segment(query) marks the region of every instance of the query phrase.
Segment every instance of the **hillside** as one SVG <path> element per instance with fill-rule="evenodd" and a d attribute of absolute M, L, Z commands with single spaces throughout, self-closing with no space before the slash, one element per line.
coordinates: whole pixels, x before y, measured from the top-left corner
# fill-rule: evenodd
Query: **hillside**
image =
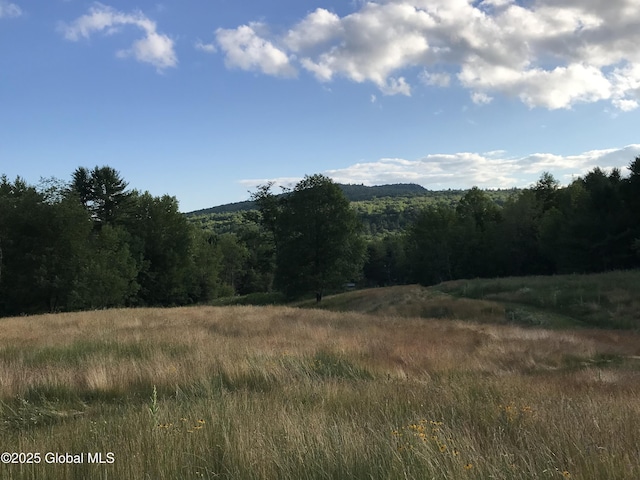
<path fill-rule="evenodd" d="M 467 320 L 484 323 L 513 324 L 551 328 L 591 327 L 640 330 L 640 270 L 596 274 L 513 277 L 508 278 L 461 280 L 446 282 L 430 287 L 412 285 L 360 290 L 326 297 L 319 306 L 313 301 L 306 301 L 296 304 L 302 307 L 407 317 L 440 318 Z"/>
<path fill-rule="evenodd" d="M 413 222 L 420 211 L 431 205 L 455 205 L 468 190 L 454 190 L 432 191 L 415 184 L 396 184 L 379 186 L 349 185 L 339 185 L 349 200 L 364 226 L 365 235 L 374 236 L 401 231 Z M 212 231 L 219 234 L 236 232 L 242 225 L 246 224 L 245 213 L 256 208 L 253 201 L 244 201 L 191 212 L 185 214 L 189 220 L 203 229 Z M 486 190 L 485 193 L 495 202 L 500 205 L 520 190 L 514 189 L 507 190 Z"/>
<path fill-rule="evenodd" d="M 418 196 L 427 194 L 430 191 L 417 184 L 394 184 L 378 186 L 371 186 L 348 184 L 338 184 L 348 199 L 353 202 L 371 200 L 382 197 L 407 197 Z M 184 215 L 191 216 L 213 214 L 231 213 L 251 210 L 255 208 L 254 201 L 245 201 L 226 204 L 209 208 L 188 212 Z"/>

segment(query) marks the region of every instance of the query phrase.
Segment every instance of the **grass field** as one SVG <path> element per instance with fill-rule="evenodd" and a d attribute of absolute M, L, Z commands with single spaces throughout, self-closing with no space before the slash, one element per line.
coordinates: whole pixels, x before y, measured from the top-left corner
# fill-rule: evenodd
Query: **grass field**
<path fill-rule="evenodd" d="M 432 287 L 404 286 L 356 291 L 328 297 L 323 302 L 320 308 L 338 311 L 358 311 L 371 313 L 436 318 L 464 319 L 477 322 L 512 324 L 550 328 L 592 327 L 610 329 L 629 329 L 640 330 L 640 270 L 610 272 L 598 274 L 515 277 L 450 281 Z M 296 304 L 308 308 L 317 308 L 313 299 Z"/>
<path fill-rule="evenodd" d="M 323 306 L 340 311 L 271 306 L 244 306 L 114 310 L 0 319 L 0 452 L 40 452 L 41 463 L 0 465 L 1 479 L 375 479 L 640 479 L 640 333 L 636 330 L 592 329 L 581 319 L 561 311 L 548 314 L 571 317 L 580 327 L 549 328 L 517 325 L 508 314 L 519 299 L 488 298 L 496 288 L 463 299 L 456 289 L 472 288 L 460 284 L 434 289 L 396 287 L 327 298 Z M 78 455 L 79 464 L 51 463 L 49 452 Z M 88 454 L 102 453 L 103 464 L 89 463 Z M 541 305 L 530 305 L 542 316 Z"/>

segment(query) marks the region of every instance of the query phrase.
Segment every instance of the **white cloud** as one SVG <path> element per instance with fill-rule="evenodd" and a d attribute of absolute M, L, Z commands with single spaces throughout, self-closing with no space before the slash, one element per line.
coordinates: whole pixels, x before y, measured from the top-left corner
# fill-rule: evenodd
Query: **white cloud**
<path fill-rule="evenodd" d="M 541 0 L 523 3 L 510 0 L 371 0 L 352 3 L 354 11 L 342 17 L 322 8 L 313 11 L 292 26 L 282 35 L 257 35 L 251 24 L 220 32 L 236 32 L 223 46 L 228 65 L 268 73 L 294 70 L 296 63 L 324 83 L 342 76 L 357 83 L 372 82 L 384 93 L 409 95 L 415 78 L 428 86 L 449 86 L 452 75 L 479 100 L 500 94 L 518 98 L 532 108 L 539 107 L 550 109 L 570 108 L 580 102 L 609 101 L 616 108 L 627 111 L 638 107 L 640 98 L 640 3 L 636 0 Z M 248 46 L 253 44 L 267 59 L 259 60 Z M 478 97 L 477 92 L 482 92 L 486 97 Z"/>
<path fill-rule="evenodd" d="M 391 95 L 402 94 L 410 97 L 411 92 L 411 88 L 406 81 L 404 77 L 396 78 L 388 77 L 385 82 L 381 83 L 376 82 L 381 92 L 385 95 Z"/>
<path fill-rule="evenodd" d="M 287 32 L 284 38 L 284 43 L 291 51 L 296 52 L 304 49 L 313 48 L 330 40 L 343 33 L 340 18 L 335 14 L 325 9 L 318 8 Z"/>
<path fill-rule="evenodd" d="M 178 62 L 173 40 L 163 34 L 158 33 L 156 23 L 140 12 L 130 13 L 122 13 L 109 6 L 100 3 L 96 3 L 89 9 L 89 13 L 80 17 L 70 24 L 61 26 L 61 30 L 67 40 L 77 41 L 83 38 L 89 38 L 94 32 L 102 32 L 108 35 L 114 34 L 120 31 L 121 27 L 130 25 L 137 27 L 143 31 L 146 36 L 135 41 L 129 49 L 124 49 L 117 52 L 117 56 L 121 58 L 132 56 L 139 61 L 153 65 L 159 70 L 176 66 Z"/>
<path fill-rule="evenodd" d="M 625 111 L 630 111 L 634 110 L 640 106 L 638 102 L 639 101 L 634 100 L 624 99 L 616 99 L 613 101 L 613 105 L 620 110 Z"/>
<path fill-rule="evenodd" d="M 481 61 L 474 61 L 464 66 L 459 76 L 461 83 L 468 88 L 481 88 L 485 90 L 501 90 L 505 93 L 518 97 L 526 104 L 531 107 L 544 107 L 550 109 L 568 108 L 578 101 L 591 102 L 610 98 L 612 94 L 612 86 L 599 69 L 578 64 L 573 64 L 566 67 L 557 67 L 550 71 L 537 68 L 523 72 L 501 68 L 497 69 Z"/>
<path fill-rule="evenodd" d="M 485 105 L 490 103 L 494 99 L 486 94 L 487 93 L 481 92 L 473 92 L 471 95 L 471 99 L 474 104 L 479 105 Z"/>
<path fill-rule="evenodd" d="M 384 94 L 410 94 L 410 87 L 403 76 L 396 77 L 391 74 L 409 65 L 419 65 L 420 59 L 428 50 L 427 38 L 419 32 L 422 25 L 430 21 L 426 14 L 416 15 L 416 10 L 410 5 L 392 2 L 383 4 L 369 2 L 358 11 L 340 19 L 342 28 L 333 28 L 337 33 L 329 48 L 314 57 L 303 57 L 303 67 L 313 73 L 321 81 L 329 81 L 336 75 L 342 75 L 358 83 L 369 81 L 377 85 Z"/>
<path fill-rule="evenodd" d="M 199 40 L 194 44 L 194 47 L 198 50 L 208 53 L 213 53 L 217 52 L 217 49 L 214 44 L 206 44 Z"/>
<path fill-rule="evenodd" d="M 245 70 L 257 70 L 269 75 L 290 77 L 296 75 L 296 70 L 290 63 L 289 56 L 281 49 L 259 35 L 257 31 L 263 28 L 262 24 L 252 23 L 248 25 L 243 25 L 235 29 L 216 29 L 216 38 L 219 45 L 225 53 L 225 62 L 228 67 L 233 67 Z"/>
<path fill-rule="evenodd" d="M 446 73 L 432 73 L 425 70 L 419 75 L 419 78 L 424 84 L 429 86 L 446 87 L 450 86 L 451 79 L 450 75 Z"/>
<path fill-rule="evenodd" d="M 0 0 L 0 18 L 13 18 L 21 16 L 23 13 L 21 9 L 18 5 L 8 2 L 4 0 Z"/>
<path fill-rule="evenodd" d="M 480 4 L 484 7 L 504 7 L 513 3 L 515 1 L 513 0 L 483 0 Z"/>
<path fill-rule="evenodd" d="M 450 154 L 430 154 L 416 160 L 409 160 L 398 158 L 384 158 L 376 161 L 359 163 L 340 169 L 328 170 L 323 173 L 339 183 L 373 185 L 400 183 L 416 183 L 433 190 L 452 188 L 469 188 L 473 186 L 484 188 L 503 188 L 526 187 L 536 182 L 542 173 L 546 171 L 551 172 L 557 179 L 568 179 L 585 174 L 597 166 L 608 170 L 616 166 L 624 172 L 631 161 L 640 154 L 640 144 L 633 144 L 625 147 L 588 151 L 573 155 L 560 155 L 549 153 L 536 153 L 519 157 L 512 157 L 502 150 L 481 153 L 465 152 Z M 270 179 L 278 185 L 292 185 L 301 179 L 287 177 L 278 179 Z M 250 187 L 267 183 L 268 179 L 262 180 L 241 180 L 241 184 Z"/>

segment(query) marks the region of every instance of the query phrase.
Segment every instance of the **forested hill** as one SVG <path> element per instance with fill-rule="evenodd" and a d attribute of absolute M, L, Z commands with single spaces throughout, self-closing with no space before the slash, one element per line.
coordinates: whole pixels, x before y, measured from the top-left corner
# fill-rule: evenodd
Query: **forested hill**
<path fill-rule="evenodd" d="M 362 185 L 338 185 L 344 193 L 363 225 L 365 235 L 374 237 L 390 233 L 403 231 L 414 222 L 420 212 L 428 207 L 437 205 L 454 207 L 469 190 L 450 190 L 432 191 L 415 184 L 397 184 L 369 187 Z M 203 229 L 220 234 L 235 233 L 246 226 L 245 212 L 255 209 L 254 202 L 246 201 L 188 213 L 186 215 L 189 221 Z M 500 206 L 504 204 L 508 198 L 516 196 L 520 190 L 514 189 L 506 190 L 488 190 L 484 191 L 488 198 Z"/>
<path fill-rule="evenodd" d="M 238 202 L 226 204 L 209 208 L 203 209 L 198 210 L 185 213 L 186 217 L 213 214 L 228 213 L 232 213 L 246 211 L 255 209 L 255 203 L 252 201 L 247 200 L 247 201 Z"/>
<path fill-rule="evenodd" d="M 392 198 L 399 197 L 407 197 L 422 196 L 428 194 L 430 191 L 417 184 L 395 184 L 376 186 L 371 186 L 348 184 L 337 184 L 351 202 L 372 200 L 377 198 L 388 197 Z M 198 215 L 203 215 L 215 213 L 231 213 L 255 209 L 254 201 L 242 201 L 213 207 L 190 212 L 186 213 L 187 216 Z"/>
<path fill-rule="evenodd" d="M 372 200 L 376 198 L 389 197 L 407 197 L 426 195 L 430 191 L 417 184 L 393 184 L 377 186 L 369 186 L 348 184 L 350 185 L 338 184 L 345 195 L 351 202 Z"/>

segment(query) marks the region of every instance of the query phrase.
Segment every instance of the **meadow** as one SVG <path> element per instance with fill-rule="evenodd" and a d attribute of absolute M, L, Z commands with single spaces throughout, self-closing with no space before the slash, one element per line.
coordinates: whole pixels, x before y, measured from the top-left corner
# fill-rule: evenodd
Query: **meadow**
<path fill-rule="evenodd" d="M 0 319 L 0 452 L 40 452 L 41 463 L 0 464 L 1 479 L 563 479 L 640 479 L 640 334 L 637 329 L 607 329 L 564 324 L 549 328 L 512 321 L 513 299 L 487 298 L 487 292 L 469 299 L 451 296 L 463 287 L 454 284 L 447 290 L 412 286 L 352 292 L 323 300 L 324 310 L 291 306 L 205 306 L 159 309 L 120 309 Z M 48 463 L 47 452 L 85 454 L 81 463 Z"/>

